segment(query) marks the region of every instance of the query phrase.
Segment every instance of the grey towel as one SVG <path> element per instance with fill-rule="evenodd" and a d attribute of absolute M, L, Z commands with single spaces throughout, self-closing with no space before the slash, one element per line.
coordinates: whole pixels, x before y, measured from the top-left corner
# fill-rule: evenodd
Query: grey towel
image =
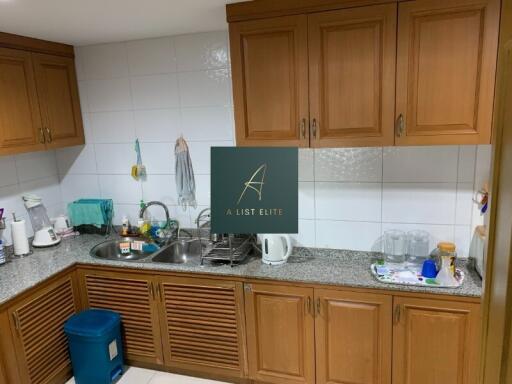
<path fill-rule="evenodd" d="M 178 198 L 178 203 L 185 211 L 187 207 L 197 208 L 195 193 L 196 188 L 193 167 L 187 143 L 181 136 L 176 142 L 175 149 L 175 175 Z"/>

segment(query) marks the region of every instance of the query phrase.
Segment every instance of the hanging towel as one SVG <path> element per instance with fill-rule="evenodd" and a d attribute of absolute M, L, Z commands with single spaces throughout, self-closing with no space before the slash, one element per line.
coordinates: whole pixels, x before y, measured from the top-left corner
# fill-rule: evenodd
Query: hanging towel
<path fill-rule="evenodd" d="M 176 142 L 175 149 L 175 175 L 178 198 L 178 203 L 185 211 L 187 207 L 197 208 L 195 193 L 196 188 L 193 167 L 187 143 L 181 135 Z"/>

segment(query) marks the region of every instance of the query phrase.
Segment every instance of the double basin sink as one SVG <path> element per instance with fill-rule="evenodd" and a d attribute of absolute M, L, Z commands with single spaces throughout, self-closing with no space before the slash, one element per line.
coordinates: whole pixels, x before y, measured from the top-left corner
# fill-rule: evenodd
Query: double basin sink
<path fill-rule="evenodd" d="M 101 243 L 95 246 L 91 249 L 90 254 L 93 257 L 106 260 L 147 262 L 153 262 L 177 264 L 187 263 L 193 261 L 199 262 L 201 254 L 201 248 L 206 252 L 207 243 L 201 242 L 196 238 L 180 238 L 171 242 L 152 253 L 134 250 L 132 250 L 128 253 L 122 253 L 120 247 L 122 243 L 130 242 L 138 239 L 126 238 L 117 240 L 109 240 Z"/>

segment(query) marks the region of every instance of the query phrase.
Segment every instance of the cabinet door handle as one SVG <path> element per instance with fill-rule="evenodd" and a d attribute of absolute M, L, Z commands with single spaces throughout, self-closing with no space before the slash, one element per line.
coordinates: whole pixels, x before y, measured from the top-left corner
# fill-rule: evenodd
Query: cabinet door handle
<path fill-rule="evenodd" d="M 155 295 L 153 282 L 151 282 L 150 281 L 149 286 L 150 295 L 153 300 L 155 299 Z"/>
<path fill-rule="evenodd" d="M 401 315 L 401 305 L 397 304 L 395 307 L 393 315 L 393 322 L 395 325 L 400 323 Z"/>
<path fill-rule="evenodd" d="M 51 131 L 47 126 L 46 128 L 46 132 L 48 136 L 48 143 L 51 143 L 53 139 L 52 140 L 52 135 Z"/>
<path fill-rule="evenodd" d="M 306 120 L 304 117 L 301 121 L 300 126 L 301 135 L 302 139 L 305 139 L 306 133 Z"/>
<path fill-rule="evenodd" d="M 161 285 L 159 282 L 157 285 L 157 290 L 160 301 L 163 301 L 163 296 L 162 292 Z"/>
<path fill-rule="evenodd" d="M 321 313 L 321 302 L 320 298 L 317 298 L 316 301 L 316 314 L 319 316 Z"/>
<path fill-rule="evenodd" d="M 318 126 L 316 118 L 313 118 L 311 129 L 312 129 L 312 134 L 313 138 L 315 138 L 316 140 L 317 134 L 317 124 Z"/>
<path fill-rule="evenodd" d="M 42 144 L 44 144 L 46 140 L 42 126 L 39 131 L 39 142 Z"/>
<path fill-rule="evenodd" d="M 252 285 L 248 283 L 247 283 L 245 284 L 244 285 L 244 290 L 247 292 L 252 292 Z"/>
<path fill-rule="evenodd" d="M 308 296 L 306 300 L 306 305 L 307 313 L 313 314 L 312 313 L 312 300 L 310 296 Z"/>
<path fill-rule="evenodd" d="M 15 327 L 15 328 L 19 333 L 20 329 L 20 321 L 17 312 L 13 312 L 12 315 Z"/>
<path fill-rule="evenodd" d="M 402 137 L 405 133 L 405 120 L 403 114 L 400 114 L 396 122 L 396 128 L 395 126 L 396 132 L 396 136 L 398 137 Z"/>

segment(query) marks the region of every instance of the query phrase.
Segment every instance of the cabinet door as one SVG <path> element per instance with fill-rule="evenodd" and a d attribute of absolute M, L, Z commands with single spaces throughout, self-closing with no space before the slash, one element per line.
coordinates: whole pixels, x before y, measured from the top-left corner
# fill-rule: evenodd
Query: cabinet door
<path fill-rule="evenodd" d="M 162 301 L 162 328 L 165 362 L 169 367 L 180 368 L 195 371 L 202 371 L 227 376 L 242 377 L 246 374 L 245 342 L 242 283 L 194 278 L 172 277 L 166 277 L 161 280 L 158 291 Z"/>
<path fill-rule="evenodd" d="M 478 383 L 479 359 L 479 342 L 480 308 L 479 304 L 452 302 L 433 300 L 408 298 L 394 298 L 396 321 L 393 333 L 393 384 L 430 384 L 435 383 L 458 384 L 474 384 Z"/>
<path fill-rule="evenodd" d="M 310 112 L 312 132 L 311 147 L 360 146 L 371 146 L 394 145 L 394 122 L 396 35 L 396 4 L 380 5 L 313 14 L 309 16 L 309 50 Z"/>
<path fill-rule="evenodd" d="M 499 21 L 499 0 L 417 0 L 399 4 L 398 52 L 397 63 L 397 133 L 396 144 L 401 145 L 462 144 L 490 144 L 493 107 Z"/>
<path fill-rule="evenodd" d="M 312 307 L 313 289 L 287 286 L 269 285 L 259 284 L 246 284 L 245 293 L 247 336 L 250 378 L 262 382 L 280 384 L 313 384 L 315 380 L 314 324 Z"/>
<path fill-rule="evenodd" d="M 41 150 L 45 148 L 42 133 L 42 125 L 30 53 L 18 50 L 0 48 L 0 155 L 21 152 Z"/>
<path fill-rule="evenodd" d="M 79 297 L 72 276 L 67 276 L 36 293 L 8 310 L 11 323 L 22 383 L 39 384 L 63 381 L 71 374 L 71 367 L 66 336 L 63 329 L 65 321 L 79 310 Z"/>
<path fill-rule="evenodd" d="M 43 118 L 47 147 L 52 148 L 56 148 L 71 145 L 78 145 L 84 143 L 84 137 L 75 69 L 74 60 L 70 58 L 40 54 L 33 54 L 34 65 L 36 77 L 38 94 Z"/>
<path fill-rule="evenodd" d="M 350 383 L 365 384 L 391 384 L 392 300 L 391 296 L 367 293 L 360 293 L 339 291 L 324 289 L 315 289 L 315 295 L 317 315 L 315 320 L 317 384 L 346 384 Z"/>
<path fill-rule="evenodd" d="M 234 23 L 230 23 L 231 58 L 235 114 L 236 136 L 237 146 L 309 146 L 307 123 L 308 119 L 307 50 L 307 17 L 302 15 Z"/>
<path fill-rule="evenodd" d="M 158 317 L 158 307 L 154 284 L 151 277 L 137 274 L 90 271 L 82 271 L 81 276 L 86 295 L 85 300 L 86 307 L 93 308 L 109 309 L 118 312 L 122 317 L 123 343 L 126 358 L 132 362 L 156 363 L 163 364 L 163 358 Z"/>

